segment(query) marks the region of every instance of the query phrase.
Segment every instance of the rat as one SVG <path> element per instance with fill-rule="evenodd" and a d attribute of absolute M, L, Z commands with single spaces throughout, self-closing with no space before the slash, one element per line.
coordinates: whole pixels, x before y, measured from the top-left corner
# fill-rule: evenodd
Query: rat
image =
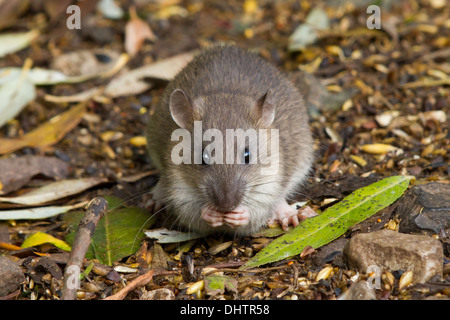
<path fill-rule="evenodd" d="M 302 216 L 286 202 L 304 183 L 313 163 L 313 143 L 307 111 L 301 94 L 290 81 L 274 66 L 256 54 L 232 45 L 218 45 L 201 51 L 169 83 L 152 111 L 146 132 L 147 146 L 151 160 L 160 173 L 160 178 L 152 193 L 152 207 L 156 212 L 163 208 L 174 218 L 174 223 L 189 230 L 207 234 L 219 232 L 243 236 L 253 234 L 272 221 L 277 220 L 286 231 L 290 225 L 297 226 Z M 249 133 L 241 138 L 228 133 Z M 259 135 L 257 140 L 251 138 L 250 132 Z M 261 143 L 255 147 L 255 141 Z"/>

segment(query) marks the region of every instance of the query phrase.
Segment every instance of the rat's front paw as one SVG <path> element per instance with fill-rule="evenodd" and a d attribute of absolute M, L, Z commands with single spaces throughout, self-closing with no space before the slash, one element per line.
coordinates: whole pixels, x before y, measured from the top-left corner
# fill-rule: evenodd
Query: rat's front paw
<path fill-rule="evenodd" d="M 247 209 L 243 207 L 238 207 L 231 212 L 223 212 L 217 211 L 207 207 L 202 209 L 201 218 L 213 227 L 217 227 L 221 226 L 225 224 L 232 228 L 240 227 L 249 223 L 250 219 L 250 215 Z"/>
<path fill-rule="evenodd" d="M 204 220 L 213 227 L 218 227 L 224 224 L 224 213 L 211 209 L 208 207 L 204 207 L 201 211 L 201 218 Z"/>
<path fill-rule="evenodd" d="M 249 223 L 250 219 L 250 214 L 248 210 L 245 207 L 239 206 L 231 212 L 227 213 L 224 214 L 224 223 L 233 228 L 243 226 Z"/>
<path fill-rule="evenodd" d="M 145 209 L 150 212 L 153 213 L 157 213 L 163 209 L 164 209 L 164 202 L 158 200 L 152 197 L 151 193 L 150 196 L 150 197 L 145 203 Z"/>
<path fill-rule="evenodd" d="M 268 225 L 275 221 L 279 222 L 284 230 L 288 230 L 290 224 L 295 227 L 299 224 L 299 222 L 311 217 L 317 216 L 316 212 L 309 207 L 302 208 L 298 210 L 293 208 L 284 200 L 278 204 L 275 208 L 273 217 L 269 220 Z"/>

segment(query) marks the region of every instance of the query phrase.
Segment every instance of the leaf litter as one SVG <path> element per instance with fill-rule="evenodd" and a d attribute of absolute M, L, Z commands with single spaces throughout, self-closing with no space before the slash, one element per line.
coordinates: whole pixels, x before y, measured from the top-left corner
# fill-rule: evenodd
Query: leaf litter
<path fill-rule="evenodd" d="M 53 63 L 64 54 L 78 51 L 80 44 L 91 53 L 106 45 L 119 54 L 125 51 L 125 27 L 129 19 L 95 15 L 91 9 L 82 10 L 92 17 L 92 25 L 75 34 L 67 29 L 58 14 L 66 5 L 62 2 L 53 6 L 46 4 L 41 13 L 50 20 L 32 20 L 40 5 L 11 16 L 14 21 L 31 21 L 30 28 L 54 23 L 57 27 L 41 30 L 36 39 L 1 58 L 0 67 L 20 72 L 29 56 L 35 67 L 30 69 L 28 77 L 36 86 L 36 95 L 20 113 L 8 120 L 0 130 L 0 147 L 5 148 L 2 158 L 11 159 L 32 155 L 59 157 L 73 167 L 69 175 L 55 179 L 106 177 L 112 182 L 59 200 L 53 206 L 8 209 L 10 242 L 21 245 L 27 235 L 41 231 L 63 240 L 68 231 L 66 221 L 54 215 L 83 204 L 97 195 L 119 195 L 125 207 L 144 202 L 145 194 L 157 181 L 156 173 L 139 176 L 140 172 L 152 172 L 143 143 L 131 143 L 133 137 L 141 137 L 153 105 L 158 101 L 162 88 L 188 60 L 170 61 L 171 57 L 191 57 L 193 51 L 211 42 L 232 41 L 252 49 L 291 75 L 302 80 L 299 90 L 310 89 L 305 94 L 312 119 L 311 125 L 316 141 L 317 160 L 314 173 L 308 184 L 292 202 L 304 201 L 319 215 L 337 205 L 349 194 L 382 178 L 399 175 L 415 175 L 417 184 L 435 181 L 448 184 L 448 72 L 448 20 L 436 1 L 422 2 L 412 1 L 383 10 L 389 26 L 382 30 L 370 30 L 365 27 L 366 9 L 356 4 L 348 5 L 291 1 L 264 4 L 249 0 L 242 2 L 233 1 L 226 7 L 214 0 L 206 5 L 202 0 L 190 5 L 168 1 L 136 4 L 136 12 L 158 38 L 143 42 L 134 56 L 94 74 L 81 73 L 77 81 L 60 82 Z M 174 273 L 145 284 L 146 290 L 156 290 L 163 286 L 177 293 L 176 299 L 334 299 L 351 284 L 357 275 L 332 256 L 315 259 L 350 233 L 392 227 L 394 203 L 358 224 L 334 241 L 315 250 L 308 247 L 292 257 L 245 271 L 239 268 L 275 241 L 287 235 L 280 228 L 266 229 L 252 237 L 237 239 L 221 235 L 159 245 L 154 239 L 136 237 L 138 245 L 117 260 L 105 258 L 104 263 L 134 269 L 138 266 L 164 269 Z M 315 39 L 294 52 L 286 53 L 290 36 L 316 10 L 328 20 L 328 29 L 317 30 Z M 116 271 L 96 262 L 92 272 L 99 275 L 94 287 L 86 285 L 79 293 L 78 299 L 100 299 L 104 292 L 119 291 L 123 286 L 118 282 L 108 282 Z M 69 125 L 62 125 L 51 142 L 41 143 L 46 135 L 53 135 L 50 125 L 28 145 L 19 141 L 57 115 L 77 107 L 79 113 Z M 33 188 L 45 186 L 42 180 L 43 172 L 33 174 L 18 186 L 0 178 L 0 190 L 7 190 L 7 197 L 20 197 Z M 23 287 L 23 298 L 57 299 L 58 286 L 50 286 L 44 280 L 33 292 L 28 281 Z M 399 284 L 396 278 L 393 287 L 376 298 L 405 299 L 426 295 L 410 288 L 397 289 Z M 228 277 L 237 280 L 236 290 L 227 288 L 211 295 L 206 280 L 209 275 L 217 275 L 223 281 Z M 61 249 L 44 243 L 37 247 L 56 261 Z M 26 221 L 10 215 L 12 211 L 26 213 L 31 220 L 35 211 L 42 218 Z M 149 248 L 145 264 L 134 252 L 145 245 Z M 112 131 L 122 133 L 114 139 L 103 139 L 104 134 Z M 107 55 L 94 55 L 95 64 L 107 60 Z M 226 248 L 212 255 L 210 248 L 221 248 L 221 243 Z M 122 273 L 123 278 L 133 280 L 137 275 Z M 152 252 L 159 256 L 153 267 L 151 261 Z M 85 101 L 84 109 L 71 103 Z M 71 68 L 75 71 L 90 70 L 77 67 L 76 63 Z M 139 298 L 132 290 L 126 298 Z M 128 182 L 123 177 L 139 177 Z M 121 4 L 121 9 L 127 12 L 130 8 Z M 20 28 L 10 27 L 11 31 L 21 32 Z M 192 294 L 186 291 L 195 284 Z M 365 152 L 375 146 L 376 152 Z M 309 79 L 303 71 L 312 74 Z"/>

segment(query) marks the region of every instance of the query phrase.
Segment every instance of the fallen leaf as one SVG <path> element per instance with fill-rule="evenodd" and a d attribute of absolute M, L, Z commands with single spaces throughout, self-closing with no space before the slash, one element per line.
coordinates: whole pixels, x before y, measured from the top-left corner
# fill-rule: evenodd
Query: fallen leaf
<path fill-rule="evenodd" d="M 123 55 L 116 51 L 104 49 L 94 49 L 90 50 L 78 50 L 69 52 L 56 57 L 51 64 L 51 69 L 61 72 L 69 78 L 64 82 L 69 82 L 73 83 L 82 82 L 93 78 L 102 76 L 104 74 L 109 74 L 111 70 L 117 71 L 117 66 L 122 67 L 128 60 L 127 55 Z"/>
<path fill-rule="evenodd" d="M 30 236 L 22 243 L 21 247 L 23 248 L 27 248 L 44 244 L 44 243 L 48 243 L 52 244 L 61 249 L 67 251 L 71 251 L 71 247 L 65 242 L 50 235 L 42 232 L 37 232 Z"/>
<path fill-rule="evenodd" d="M 146 236 L 142 231 L 153 223 L 154 219 L 142 209 L 135 207 L 124 207 L 121 199 L 109 196 L 104 198 L 108 201 L 108 206 L 109 210 L 99 222 L 92 238 L 91 244 L 87 253 L 86 257 L 90 259 L 97 259 L 102 263 L 110 266 L 115 262 L 126 256 L 133 254 L 139 249 L 141 240 Z M 70 233 L 66 236 L 66 240 L 69 244 L 73 243 L 75 232 L 80 221 L 85 216 L 83 211 L 77 211 L 64 215 L 63 220 L 69 224 Z"/>
<path fill-rule="evenodd" d="M 114 0 L 101 0 L 97 5 L 97 9 L 102 13 L 105 18 L 116 20 L 122 18 L 124 14 L 124 11 L 118 6 Z"/>
<path fill-rule="evenodd" d="M 0 128 L 8 121 L 14 118 L 29 102 L 34 100 L 36 96 L 35 87 L 28 79 L 27 75 L 31 66 L 31 60 L 27 59 L 24 64 L 23 68 L 20 72 L 4 74 L 6 73 L 0 73 L 0 77 L 5 78 L 0 88 Z"/>
<path fill-rule="evenodd" d="M 18 0 L 14 1 L 8 0 L 10 1 L 0 1 L 0 30 L 14 25 L 16 22 L 18 17 L 22 14 L 28 9 L 30 2 L 29 0 Z"/>
<path fill-rule="evenodd" d="M 103 88 L 94 87 L 85 91 L 73 95 L 67 96 L 56 96 L 48 94 L 45 95 L 44 98 L 46 101 L 54 103 L 64 103 L 81 102 L 85 102 L 91 99 L 95 99 L 102 94 L 103 90 Z"/>
<path fill-rule="evenodd" d="M 318 35 L 317 30 L 327 30 L 329 27 L 329 19 L 325 11 L 319 8 L 314 8 L 308 15 L 304 23 L 298 26 L 290 37 L 288 47 L 289 51 L 294 51 L 302 49 L 309 45 L 313 43 L 318 39 Z"/>
<path fill-rule="evenodd" d="M 105 88 L 105 95 L 112 98 L 121 96 L 134 95 L 141 93 L 152 87 L 151 83 L 144 80 L 144 78 L 153 78 L 168 81 L 172 80 L 178 72 L 192 60 L 194 56 L 194 52 L 188 52 L 165 59 L 156 62 L 130 71 L 124 73 L 113 79 Z"/>
<path fill-rule="evenodd" d="M 45 219 L 51 217 L 85 206 L 88 203 L 85 201 L 74 205 L 64 206 L 53 206 L 34 208 L 30 209 L 8 210 L 0 210 L 0 220 L 26 220 L 31 219 L 29 220 Z"/>
<path fill-rule="evenodd" d="M 17 197 L 0 197 L 0 202 L 5 202 L 31 206 L 39 205 L 64 198 L 71 195 L 77 194 L 99 184 L 107 181 L 107 178 L 95 177 L 91 177 L 89 178 L 73 179 L 54 182 Z"/>
<path fill-rule="evenodd" d="M 157 39 L 147 23 L 140 19 L 137 15 L 135 8 L 131 6 L 130 13 L 130 19 L 127 23 L 125 29 L 125 48 L 127 53 L 133 56 L 141 49 L 143 44 L 146 39 L 153 41 Z"/>
<path fill-rule="evenodd" d="M 443 79 L 425 78 L 412 82 L 407 83 L 402 86 L 403 88 L 407 88 L 426 87 L 435 86 L 450 85 L 450 76 L 447 77 Z"/>
<path fill-rule="evenodd" d="M 316 249 L 330 242 L 345 233 L 349 228 L 371 216 L 377 212 L 390 205 L 402 195 L 408 186 L 410 180 L 414 177 L 408 176 L 393 176 L 374 183 L 368 186 L 359 189 L 355 191 L 341 201 L 329 208 L 321 214 L 315 217 L 305 220 L 295 228 L 290 230 L 284 235 L 274 240 L 266 247 L 259 252 L 245 264 L 242 268 L 256 267 L 265 264 L 277 261 L 300 254 L 306 246 L 310 246 Z"/>
<path fill-rule="evenodd" d="M 66 178 L 70 170 L 70 165 L 66 162 L 54 157 L 38 156 L 27 155 L 22 157 L 15 157 L 0 159 L 0 185 L 3 185 L 0 191 L 0 195 L 8 193 L 17 190 L 28 182 L 33 177 L 38 174 L 41 174 L 47 177 L 58 179 Z"/>
<path fill-rule="evenodd" d="M 206 294 L 210 296 L 214 296 L 225 293 L 225 290 L 237 294 L 238 281 L 236 279 L 229 276 L 220 276 L 212 275 L 204 277 L 204 287 Z"/>
<path fill-rule="evenodd" d="M 151 230 L 144 232 L 146 236 L 153 239 L 157 239 L 159 243 L 177 243 L 199 238 L 204 237 L 204 234 L 197 233 L 193 232 L 185 232 L 174 230 L 170 230 L 163 228 Z"/>
<path fill-rule="evenodd" d="M 40 31 L 32 30 L 28 32 L 18 33 L 8 33 L 0 35 L 0 57 L 6 56 L 8 54 L 16 52 L 21 50 L 28 46 L 32 41 L 38 37 Z"/>
<path fill-rule="evenodd" d="M 21 137 L 12 139 L 4 138 L 0 138 L 0 154 L 7 154 L 26 147 L 45 148 L 50 146 L 56 143 L 60 140 L 79 123 L 86 111 L 86 106 L 83 102 L 76 105 L 69 110 L 52 118 L 47 122 Z"/>

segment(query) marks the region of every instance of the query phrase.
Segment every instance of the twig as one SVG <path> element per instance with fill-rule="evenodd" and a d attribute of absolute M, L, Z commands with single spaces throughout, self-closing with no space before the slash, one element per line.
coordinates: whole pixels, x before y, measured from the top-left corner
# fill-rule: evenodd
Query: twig
<path fill-rule="evenodd" d="M 264 268 L 246 269 L 239 269 L 223 268 L 219 268 L 216 270 L 211 270 L 205 273 L 204 276 L 214 273 L 218 272 L 243 273 L 260 273 L 278 270 L 286 269 L 288 266 L 284 265 L 282 266 Z"/>
<path fill-rule="evenodd" d="M 16 291 L 5 296 L 1 296 L 0 298 L 0 302 L 2 300 L 10 300 L 17 299 L 17 298 L 20 293 L 20 289 L 16 290 Z"/>
<path fill-rule="evenodd" d="M 138 277 L 125 287 L 115 294 L 108 297 L 102 300 L 123 300 L 129 292 L 148 283 L 152 278 L 153 276 L 153 270 L 151 270 L 145 274 Z"/>
<path fill-rule="evenodd" d="M 107 201 L 100 197 L 98 197 L 91 200 L 87 206 L 87 211 L 83 219 L 80 221 L 69 258 L 66 267 L 64 277 L 64 286 L 62 294 L 62 300 L 74 300 L 76 297 L 77 286 L 69 282 L 73 280 L 73 269 L 78 271 L 75 276 L 79 276 L 83 261 L 91 241 L 92 236 L 100 219 L 105 215 L 107 208 Z"/>

